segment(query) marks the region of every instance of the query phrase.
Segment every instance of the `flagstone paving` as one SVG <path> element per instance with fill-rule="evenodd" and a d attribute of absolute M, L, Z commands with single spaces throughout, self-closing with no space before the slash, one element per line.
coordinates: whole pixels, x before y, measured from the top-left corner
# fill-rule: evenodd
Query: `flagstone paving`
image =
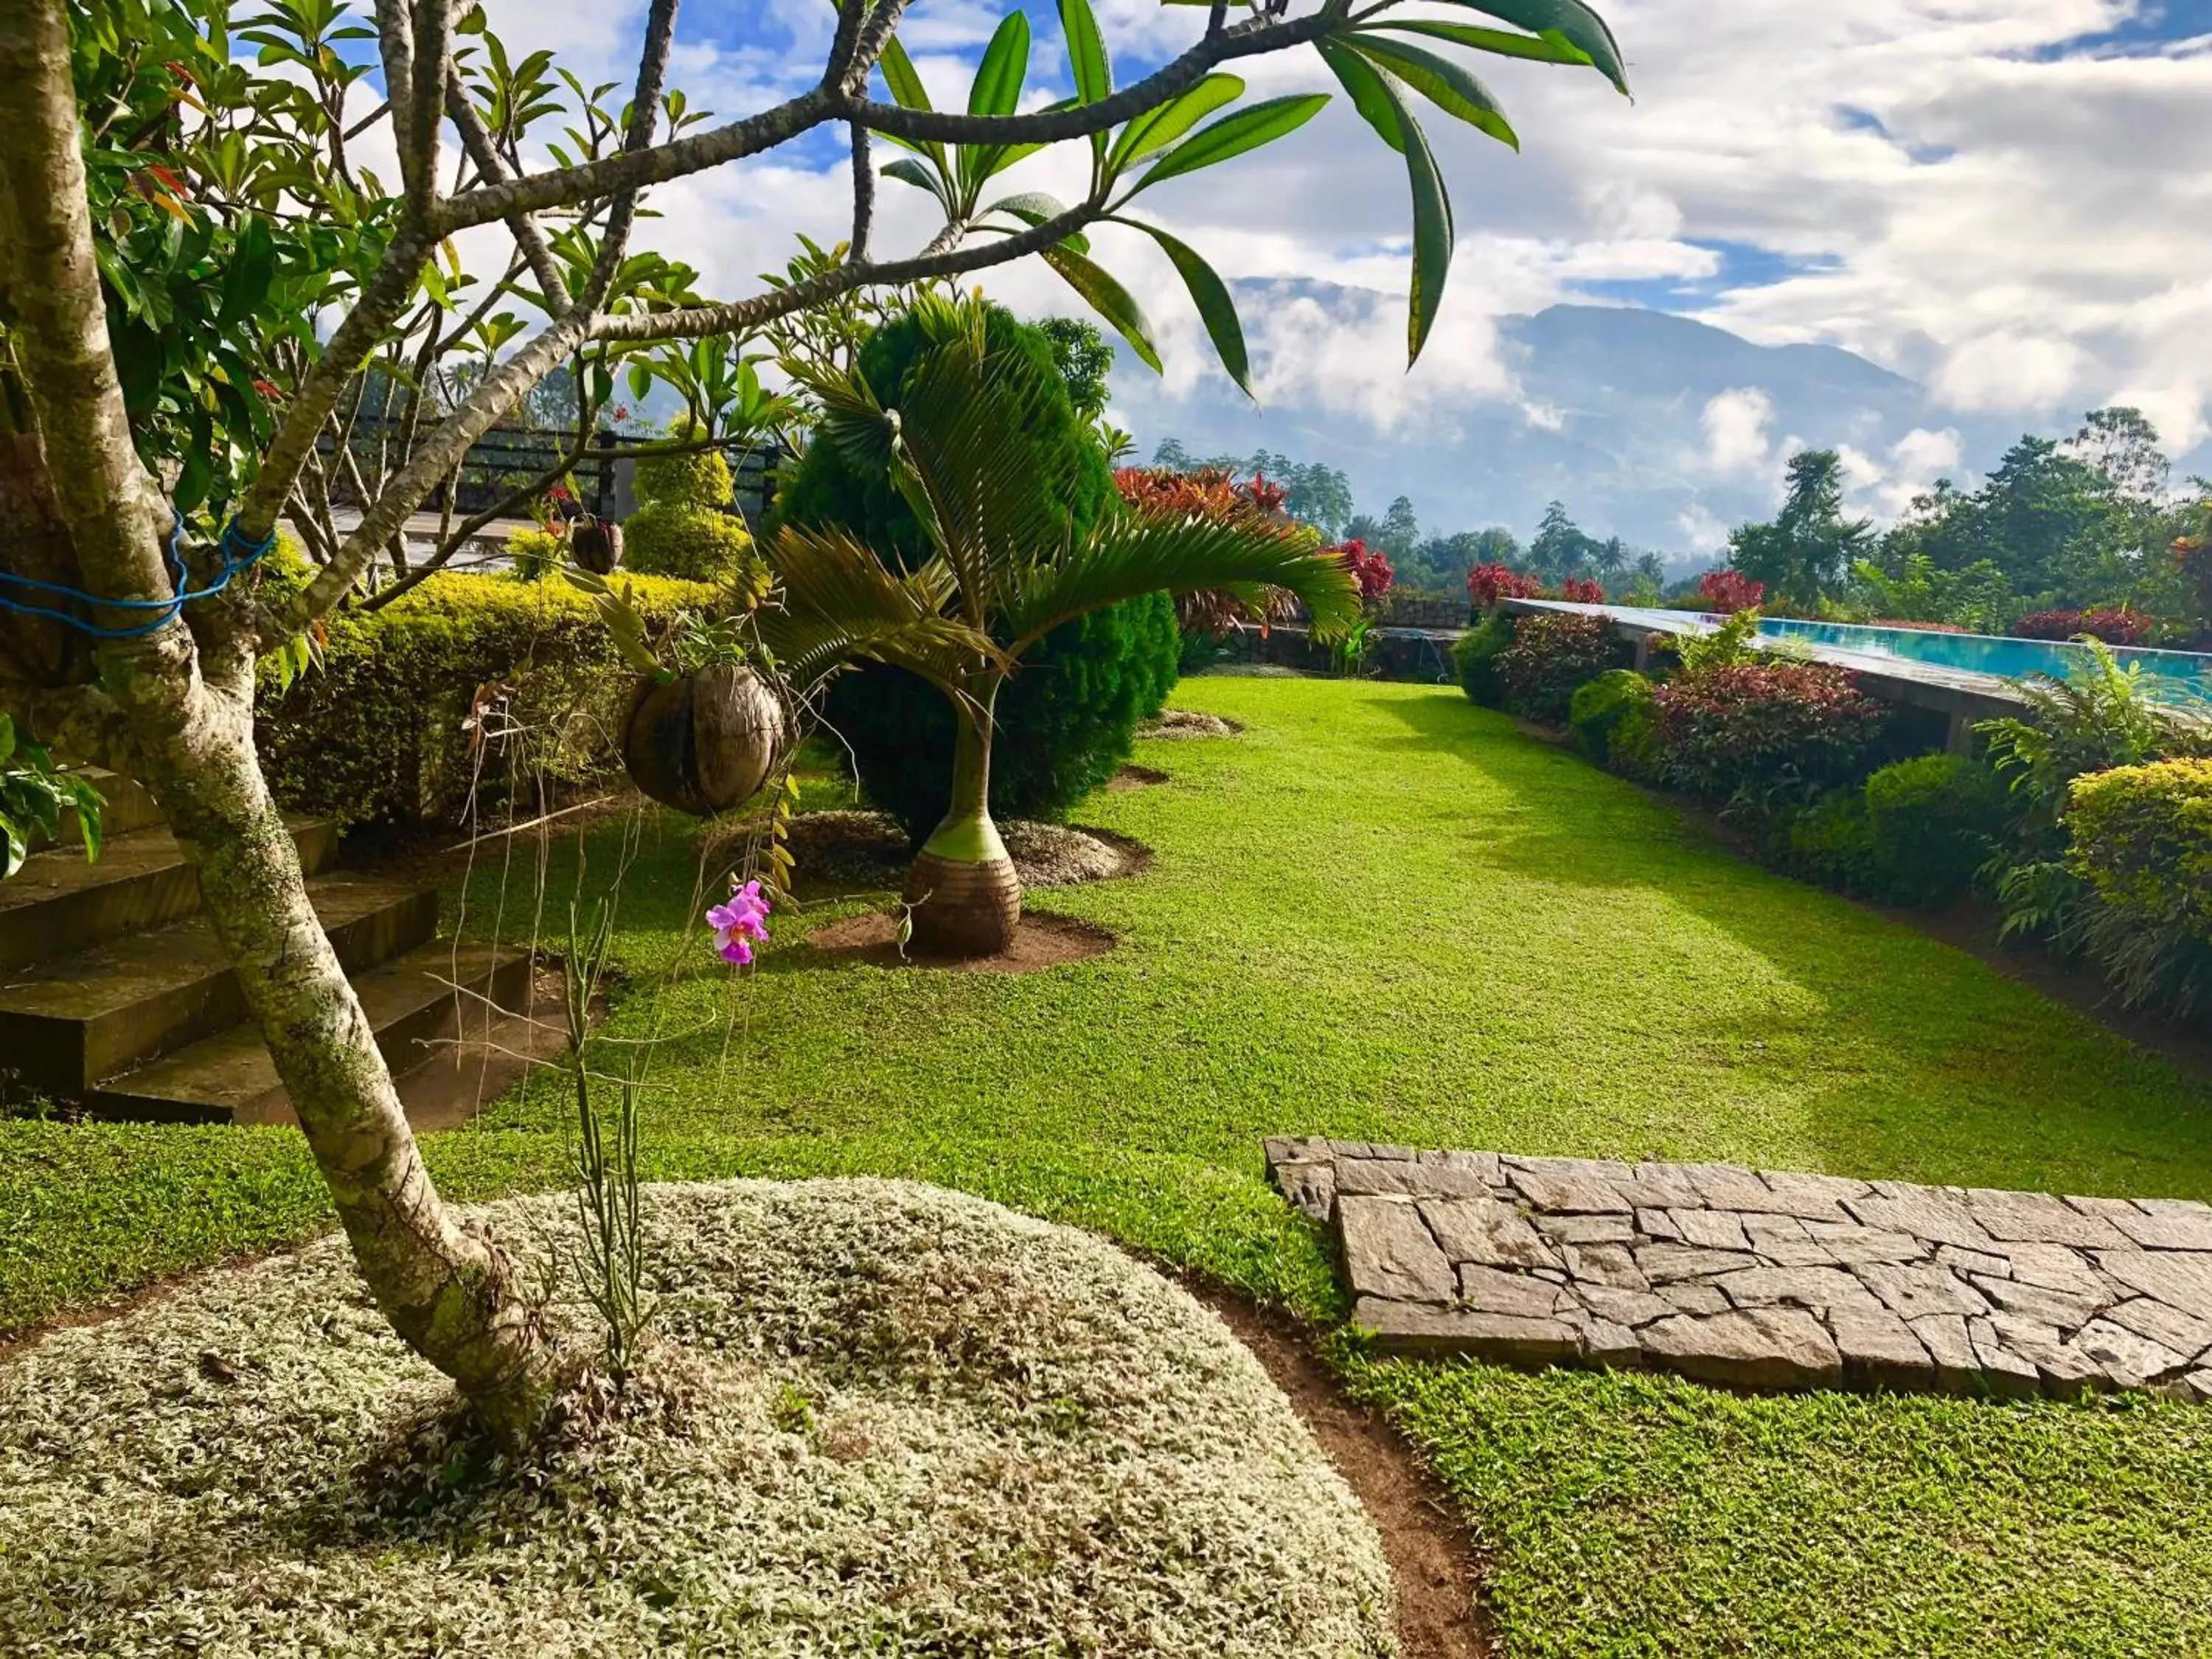
<path fill-rule="evenodd" d="M 1735 1166 L 1522 1157 L 1304 1138 L 1267 1139 L 1270 1171 L 1287 1200 L 1334 1229 L 1358 1323 L 1387 1351 L 1464 1352 L 1511 1364 L 1642 1366 L 1746 1389 L 1864 1386 L 2021 1395 L 2146 1389 L 2198 1403 L 2212 1401 L 2212 1206 L 2191 1200 L 2089 1198 L 1753 1170 Z"/>

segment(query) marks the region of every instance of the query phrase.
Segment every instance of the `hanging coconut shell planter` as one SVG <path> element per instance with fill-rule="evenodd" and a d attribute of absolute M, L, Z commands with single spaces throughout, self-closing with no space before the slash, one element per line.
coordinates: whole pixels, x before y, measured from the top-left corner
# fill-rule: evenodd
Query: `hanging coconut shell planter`
<path fill-rule="evenodd" d="M 761 790 L 775 766 L 786 734 L 780 701 L 751 670 L 736 664 L 717 663 L 665 680 L 648 678 L 641 683 L 624 727 L 623 755 L 629 775 L 641 791 L 656 801 L 695 816 L 711 817 L 738 805 Z"/>
<path fill-rule="evenodd" d="M 620 525 L 608 520 L 587 516 L 574 521 L 569 532 L 571 554 L 576 563 L 595 574 L 609 574 L 620 562 L 623 550 L 623 532 Z"/>

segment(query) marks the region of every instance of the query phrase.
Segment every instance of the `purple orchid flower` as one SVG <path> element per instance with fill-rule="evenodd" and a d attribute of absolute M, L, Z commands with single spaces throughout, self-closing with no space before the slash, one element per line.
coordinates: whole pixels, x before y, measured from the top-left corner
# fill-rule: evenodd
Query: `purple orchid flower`
<path fill-rule="evenodd" d="M 709 907 L 705 921 L 714 931 L 715 949 L 724 960 L 738 965 L 748 965 L 755 959 L 751 941 L 766 941 L 769 936 L 766 922 L 771 908 L 769 900 L 762 894 L 758 880 L 752 880 L 734 890 L 727 902 Z"/>

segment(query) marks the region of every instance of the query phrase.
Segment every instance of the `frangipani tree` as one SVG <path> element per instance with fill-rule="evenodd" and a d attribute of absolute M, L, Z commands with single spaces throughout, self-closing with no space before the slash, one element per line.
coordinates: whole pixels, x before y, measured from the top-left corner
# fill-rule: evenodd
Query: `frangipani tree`
<path fill-rule="evenodd" d="M 1008 443 L 1060 389 L 1054 376 L 1024 351 L 991 345 L 986 303 L 924 298 L 915 310 L 926 344 L 900 386 L 880 399 L 860 375 L 811 375 L 807 385 L 823 411 L 816 441 L 836 443 L 856 468 L 888 472 L 921 526 L 933 555 L 912 572 L 835 526 L 785 528 L 769 556 L 785 592 L 786 628 L 861 615 L 951 618 L 963 626 L 931 637 L 915 628 L 902 635 L 896 654 L 872 651 L 932 683 L 955 705 L 957 737 L 950 810 L 913 861 L 906 889 L 915 945 L 932 953 L 995 955 L 1012 945 L 1023 889 L 988 810 L 994 705 L 1024 653 L 1052 630 L 1089 611 L 1151 592 L 1224 590 L 1257 604 L 1269 589 L 1288 590 L 1304 602 L 1321 637 L 1343 630 L 1359 612 L 1353 574 L 1309 531 L 1262 519 L 1118 513 L 1079 534 L 1070 531 L 1064 505 L 1073 485 L 1073 460 Z"/>
<path fill-rule="evenodd" d="M 1620 57 L 1605 25 L 1583 0 L 1441 0 L 1455 21 L 1395 18 L 1398 0 L 1258 0 L 1237 15 L 1212 0 L 1185 50 L 1118 88 L 1088 0 L 1060 0 L 1074 96 L 1017 113 L 1029 24 L 1009 15 L 961 112 L 931 108 L 896 42 L 908 0 L 842 0 L 819 77 L 782 100 L 710 123 L 667 87 L 678 0 L 649 0 L 626 100 L 543 58 L 492 52 L 481 9 L 447 0 L 374 0 L 372 23 L 323 0 L 0 0 L 0 707 L 23 736 L 131 774 L 151 789 L 198 874 L 205 910 L 264 1036 L 372 1292 L 404 1340 L 453 1379 L 495 1431 L 519 1437 L 535 1423 L 559 1368 L 504 1252 L 447 1212 L 427 1174 L 368 1023 L 317 917 L 253 745 L 256 663 L 268 654 L 297 664 L 319 619 L 361 599 L 365 576 L 473 445 L 556 368 L 581 369 L 592 400 L 635 349 L 744 334 L 862 289 L 962 276 L 1044 254 L 1152 361 L 1158 356 L 1127 290 L 1093 263 L 1083 235 L 1155 184 L 1231 160 L 1311 118 L 1318 97 L 1238 107 L 1230 64 L 1311 46 L 1408 172 L 1415 226 L 1409 346 L 1418 351 L 1438 309 L 1452 240 L 1450 212 L 1416 98 L 1510 143 L 1496 100 L 1447 50 L 1595 68 L 1625 90 Z M 720 301 L 694 293 L 692 276 L 631 246 L 643 195 L 655 185 L 775 152 L 828 130 L 849 141 L 851 227 L 842 258 Z M 443 408 L 419 400 L 392 466 L 337 480 L 366 370 L 387 365 L 404 386 L 426 349 L 458 337 L 482 362 Z M 946 218 L 918 251 L 886 255 L 876 239 L 876 140 L 908 146 Z M 1036 145 L 1087 145 L 1090 185 L 1077 201 L 985 198 L 984 185 Z M 1232 375 L 1249 369 L 1225 285 L 1192 249 L 1154 227 Z M 261 595 L 247 574 L 283 521 L 301 531 L 318 568 L 305 586 Z M 505 273 L 474 297 L 456 291 L 459 238 L 479 230 L 507 239 Z M 1134 552 L 1086 566 L 1119 593 L 1138 575 Z M 1040 574 L 1008 589 L 1008 615 L 1027 624 Z M 558 145 L 523 137 L 540 118 L 575 129 Z M 325 510 L 340 482 L 356 498 L 349 519 Z"/>

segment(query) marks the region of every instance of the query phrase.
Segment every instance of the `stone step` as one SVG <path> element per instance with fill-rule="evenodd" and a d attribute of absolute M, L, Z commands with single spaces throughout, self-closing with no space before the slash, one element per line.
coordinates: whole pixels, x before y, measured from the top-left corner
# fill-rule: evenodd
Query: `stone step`
<path fill-rule="evenodd" d="M 236 981 L 207 921 L 196 917 L 0 975 L 0 1045 L 14 1086 L 64 1099 L 80 1099 L 100 1079 L 226 1030 L 247 1017 Z M 348 974 L 358 973 L 430 940 L 437 930 L 436 890 L 345 872 L 311 878 L 309 896 Z"/>
<path fill-rule="evenodd" d="M 146 826 L 108 838 L 98 861 L 88 861 L 76 845 L 58 847 L 31 855 L 14 877 L 0 883 L 0 971 L 91 948 L 118 937 L 167 925 L 198 913 L 200 900 L 196 872 L 167 829 Z M 338 827 L 326 820 L 292 820 L 290 828 L 304 867 L 311 875 L 325 867 L 337 849 Z"/>
<path fill-rule="evenodd" d="M 104 798 L 100 822 L 103 836 L 118 836 L 141 830 L 162 826 L 166 820 L 151 794 L 135 781 L 101 768 L 86 766 L 71 769 L 76 775 L 93 785 Z M 64 849 L 82 848 L 74 808 L 63 812 L 58 836 L 52 842 L 34 832 L 31 840 L 34 850 L 54 845 Z"/>
<path fill-rule="evenodd" d="M 450 939 L 420 945 L 392 962 L 354 976 L 355 988 L 387 1061 L 396 1072 L 409 1069 L 431 1055 L 439 1041 L 482 1027 L 490 1012 L 478 998 L 489 997 L 503 1010 L 524 1008 L 531 994 L 532 963 L 527 950 L 464 945 L 457 958 Z M 297 1121 L 258 1030 L 248 1023 L 201 1040 L 143 1066 L 104 1081 L 85 1097 L 86 1110 L 94 1116 L 138 1121 L 280 1125 Z"/>

